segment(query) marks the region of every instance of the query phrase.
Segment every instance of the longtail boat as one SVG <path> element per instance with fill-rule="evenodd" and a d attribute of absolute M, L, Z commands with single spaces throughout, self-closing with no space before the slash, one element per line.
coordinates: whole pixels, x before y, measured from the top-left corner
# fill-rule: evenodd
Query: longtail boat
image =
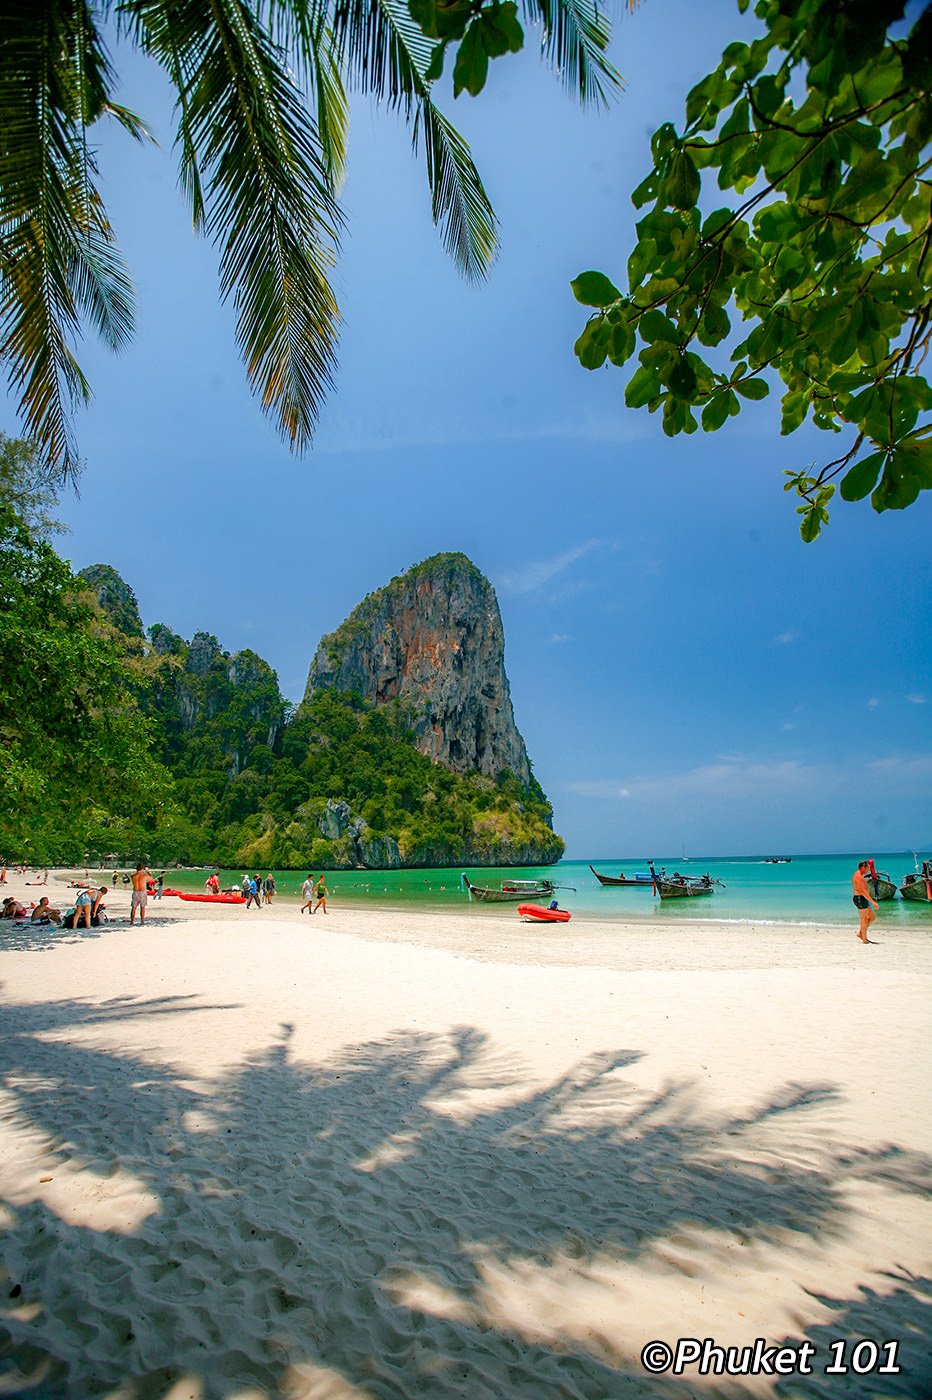
<path fill-rule="evenodd" d="M 634 876 L 628 878 L 623 874 L 617 877 L 600 874 L 590 863 L 589 868 L 593 874 L 602 886 L 652 888 L 653 880 L 650 874 L 645 872 L 636 872 Z"/>
<path fill-rule="evenodd" d="M 867 884 L 877 902 L 887 901 L 895 898 L 897 893 L 897 886 L 888 873 L 876 870 L 873 860 L 870 860 L 870 872 L 866 878 Z"/>
<path fill-rule="evenodd" d="M 907 875 L 899 891 L 903 897 L 911 901 L 932 904 L 932 860 L 925 859 L 922 863 L 921 869 Z"/>
<path fill-rule="evenodd" d="M 654 889 L 662 900 L 702 896 L 712 894 L 716 885 L 722 885 L 721 881 L 715 880 L 708 874 L 699 877 L 685 876 L 676 871 L 669 877 L 662 868 L 659 876 L 651 864 Z"/>
<path fill-rule="evenodd" d="M 556 886 L 551 880 L 507 880 L 502 882 L 498 889 L 473 885 L 464 872 L 462 881 L 471 898 L 481 902 L 508 902 L 529 901 L 539 897 L 543 898 L 551 896 Z"/>

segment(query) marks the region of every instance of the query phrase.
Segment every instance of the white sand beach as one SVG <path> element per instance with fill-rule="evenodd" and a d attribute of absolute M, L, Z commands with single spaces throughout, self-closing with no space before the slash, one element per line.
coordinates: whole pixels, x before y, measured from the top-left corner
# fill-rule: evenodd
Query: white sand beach
<path fill-rule="evenodd" d="M 150 901 L 146 928 L 129 928 L 123 891 L 108 898 L 114 923 L 78 934 L 0 925 L 0 1184 L 2 1219 L 0 1395 L 160 1400 L 444 1397 L 922 1397 L 932 1382 L 932 1040 L 932 918 L 862 947 L 850 930 L 679 923 L 673 929 L 578 920 L 554 930 L 521 925 L 514 910 L 432 914 L 341 909 L 311 919 L 289 904 L 261 911 Z M 648 1375 L 640 1359 L 647 1342 L 711 1338 L 721 1348 L 811 1342 L 810 1375 Z M 894 1374 L 826 1374 L 832 1341 L 896 1341 Z M 9 892 L 38 894 L 11 877 Z"/>

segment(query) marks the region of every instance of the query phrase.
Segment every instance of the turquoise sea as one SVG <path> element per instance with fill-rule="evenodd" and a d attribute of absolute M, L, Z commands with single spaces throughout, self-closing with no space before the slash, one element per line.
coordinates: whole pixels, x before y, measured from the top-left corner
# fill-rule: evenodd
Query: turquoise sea
<path fill-rule="evenodd" d="M 723 920 L 741 923 L 852 924 L 851 875 L 863 853 L 793 856 L 790 864 L 767 865 L 761 857 L 694 857 L 684 864 L 682 857 L 656 857 L 655 865 L 693 875 L 709 874 L 724 883 L 710 897 L 663 902 L 652 896 L 651 887 L 630 889 L 599 886 L 586 861 L 565 860 L 551 867 L 515 868 L 463 867 L 425 870 L 325 872 L 332 904 L 377 907 L 469 910 L 477 918 L 503 915 L 515 906 L 471 903 L 459 879 L 464 868 L 474 884 L 497 886 L 503 879 L 547 877 L 556 881 L 560 905 L 578 916 L 632 921 Z M 932 930 L 932 906 L 905 901 L 900 897 L 880 905 L 878 919 L 886 924 L 919 924 Z M 878 871 L 887 871 L 898 886 L 914 867 L 912 852 L 874 856 Z M 648 868 L 646 860 L 601 858 L 591 862 L 602 874 L 631 874 Z M 274 871 L 279 897 L 298 900 L 306 871 Z M 186 891 L 201 892 L 207 872 L 170 871 L 166 884 Z M 240 883 L 244 870 L 221 871 L 222 887 Z"/>

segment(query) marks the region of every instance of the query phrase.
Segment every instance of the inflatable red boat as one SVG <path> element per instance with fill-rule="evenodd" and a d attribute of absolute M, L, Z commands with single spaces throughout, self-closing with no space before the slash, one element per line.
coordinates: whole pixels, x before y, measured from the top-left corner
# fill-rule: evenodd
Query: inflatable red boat
<path fill-rule="evenodd" d="M 549 922 L 566 922 L 570 920 L 571 916 L 570 912 L 562 909 L 552 909 L 540 906 L 527 904 L 520 904 L 517 909 L 518 915 L 538 921 Z"/>
<path fill-rule="evenodd" d="M 222 894 L 216 895 L 179 893 L 179 899 L 190 902 L 204 902 L 212 904 L 230 904 L 239 905 L 247 903 L 242 895 L 234 894 Z"/>

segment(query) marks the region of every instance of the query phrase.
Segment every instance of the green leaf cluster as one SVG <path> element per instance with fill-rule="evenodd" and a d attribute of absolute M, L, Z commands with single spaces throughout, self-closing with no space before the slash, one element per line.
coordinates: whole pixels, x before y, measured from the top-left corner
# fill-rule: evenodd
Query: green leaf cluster
<path fill-rule="evenodd" d="M 932 161 L 932 9 L 925 9 L 905 38 L 890 37 L 905 8 L 899 0 L 758 0 L 754 10 L 764 29 L 751 43 L 730 43 L 719 65 L 688 94 L 683 127 L 665 122 L 652 137 L 653 168 L 632 195 L 637 208 L 649 206 L 636 225 L 637 240 L 628 259 L 626 292 L 598 272 L 585 272 L 571 285 L 578 300 L 597 309 L 575 344 L 584 368 L 639 361 L 625 388 L 626 405 L 660 413 L 667 435 L 717 430 L 741 412 L 741 400 L 760 401 L 782 381 L 782 432 L 789 435 L 805 422 L 847 438 L 845 450 L 818 469 L 787 472 L 786 489 L 797 493 L 802 539 L 815 539 L 826 520 L 837 477 L 845 501 L 870 497 L 874 510 L 903 509 L 932 485 L 932 389 L 922 367 L 932 334 Z M 707 213 L 712 184 L 737 196 Z"/>
<path fill-rule="evenodd" d="M 66 563 L 7 506 L 0 505 L 0 850 L 4 855 L 49 864 L 83 859 L 84 852 L 147 851 L 149 837 L 175 809 L 171 775 L 153 754 L 149 730 L 128 677 L 125 649 L 111 628 L 100 626 L 100 615 Z"/>

